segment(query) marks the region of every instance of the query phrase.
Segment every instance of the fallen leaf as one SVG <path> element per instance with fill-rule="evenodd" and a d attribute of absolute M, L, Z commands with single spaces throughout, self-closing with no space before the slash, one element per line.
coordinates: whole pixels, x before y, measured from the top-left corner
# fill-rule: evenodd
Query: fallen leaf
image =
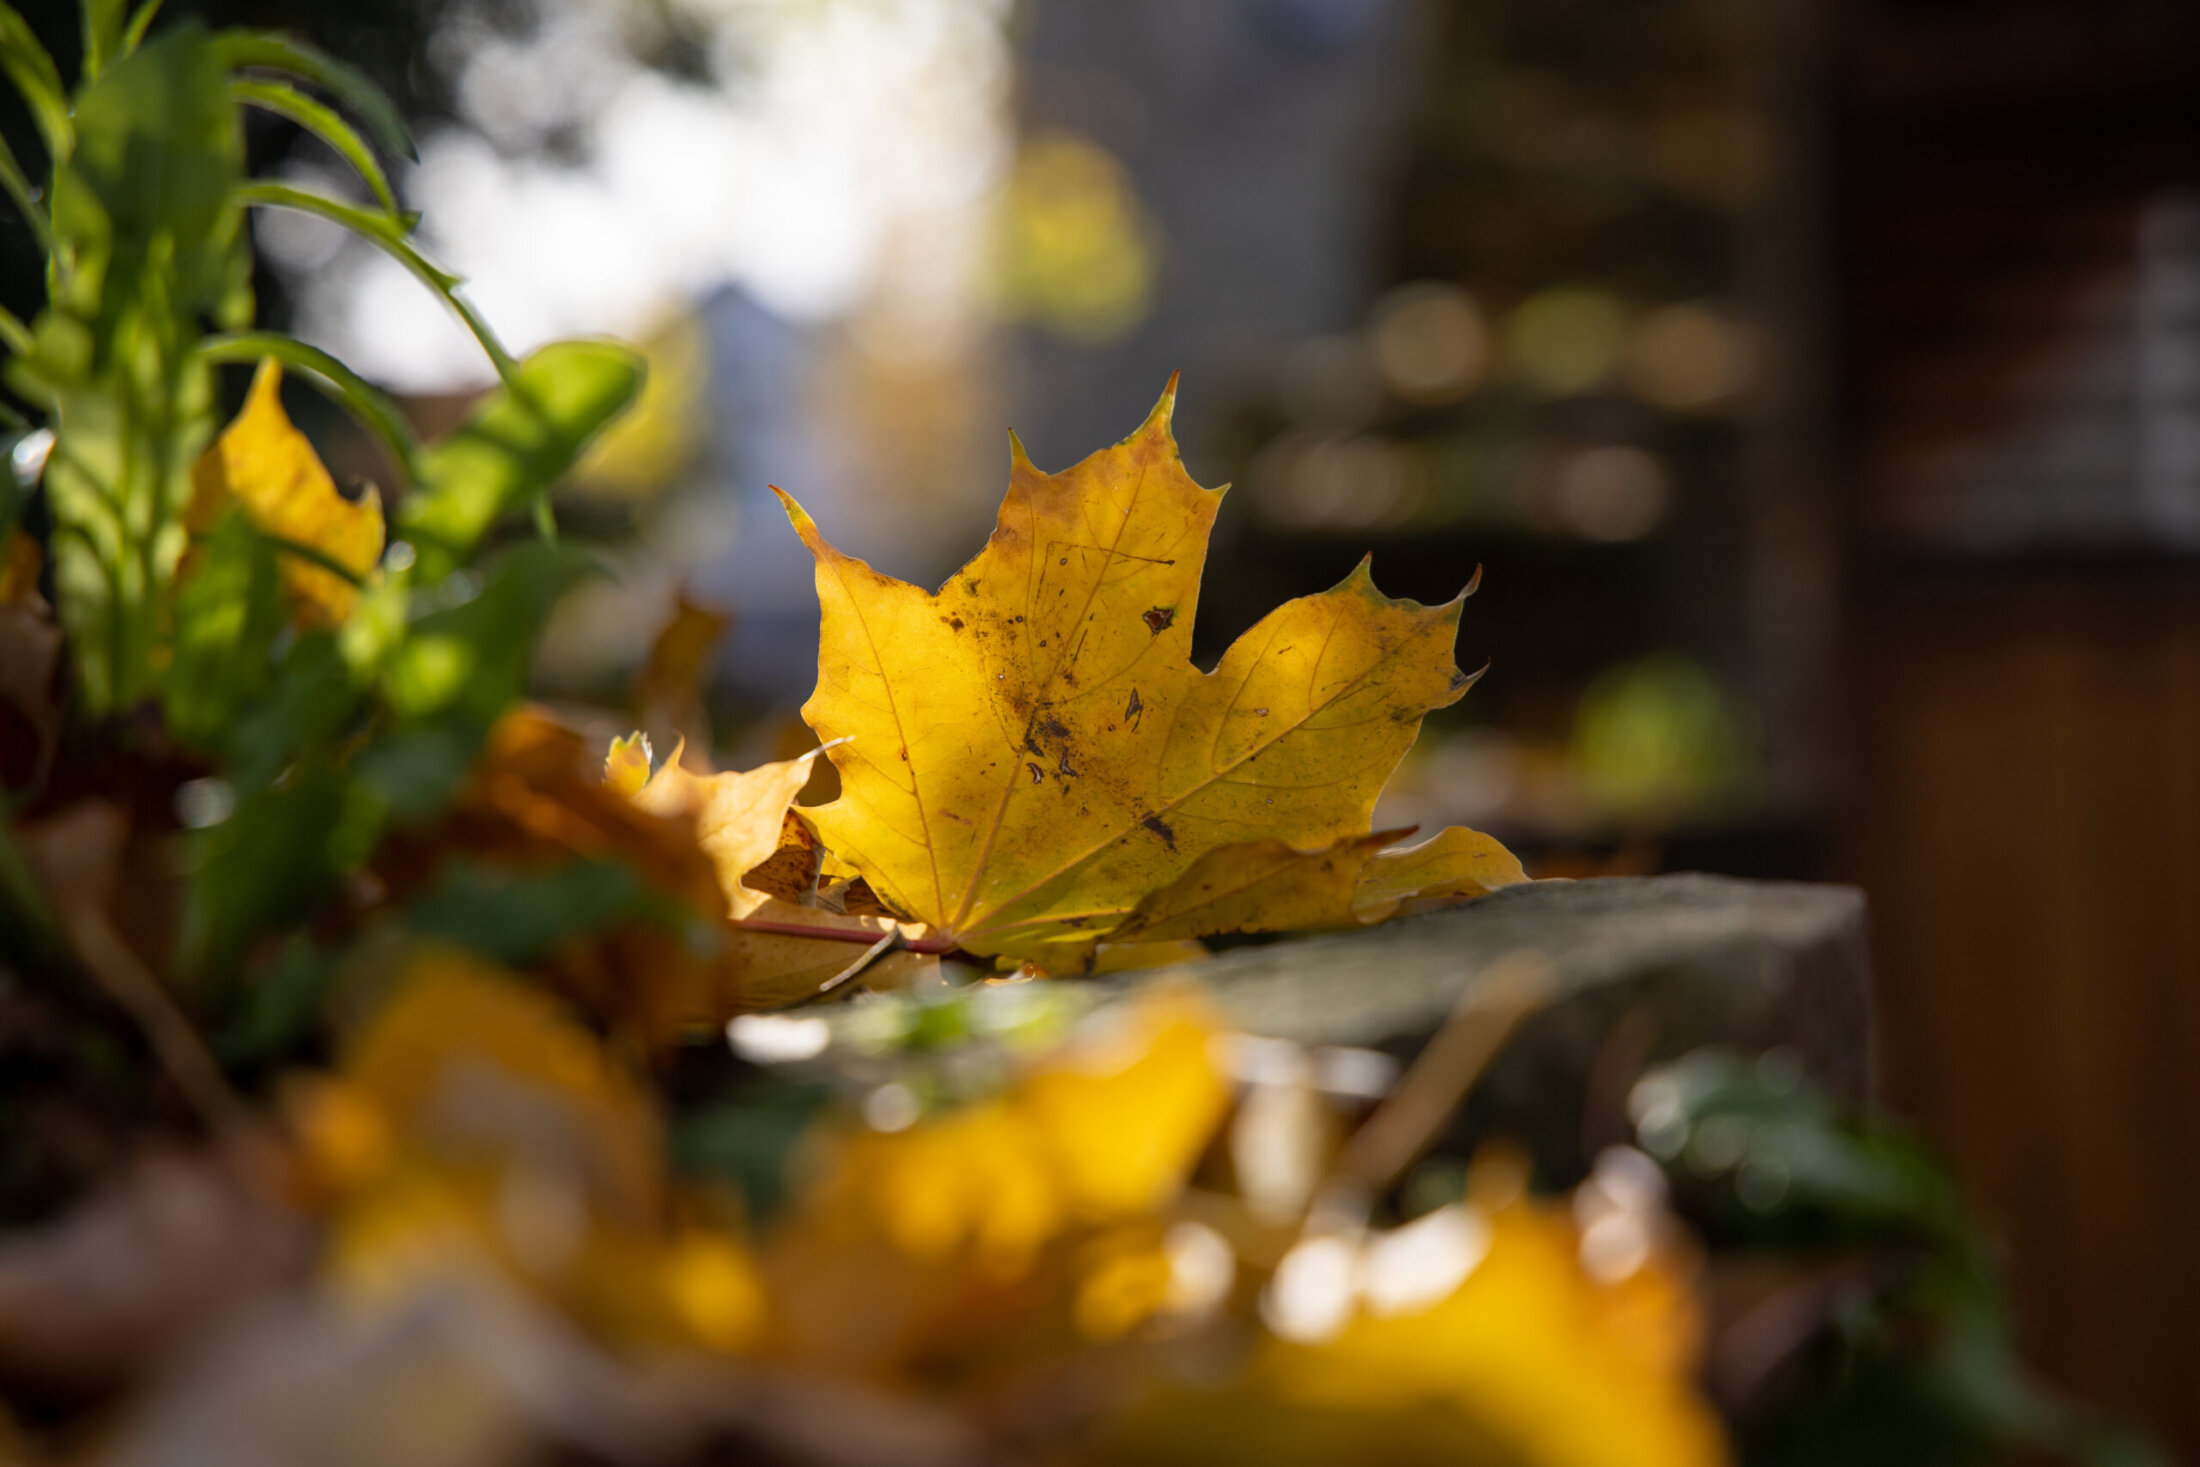
<path fill-rule="evenodd" d="M 604 774 L 605 783 L 617 793 L 630 797 L 638 794 L 651 778 L 652 751 L 647 734 L 637 732 L 613 740 L 607 753 Z"/>
<path fill-rule="evenodd" d="M 862 874 L 888 905 L 982 954 L 1025 956 L 1056 967 L 1215 847 L 1267 836 L 1303 849 L 1366 833 L 1378 790 L 1416 735 L 1423 714 L 1456 701 L 1471 682 L 1451 659 L 1461 600 L 1434 609 L 1380 595 L 1364 562 L 1332 591 L 1286 603 L 1251 629 L 1204 675 L 1189 660 L 1200 570 L 1221 491 L 1201 489 L 1185 473 L 1169 430 L 1174 384 L 1134 436 L 1058 475 L 1041 474 L 1016 447 L 1008 493 L 986 548 L 931 594 L 834 550 L 792 498 L 780 496 L 815 560 L 823 614 L 818 685 L 803 714 L 826 742 L 843 781 L 839 800 L 807 812 L 828 849 Z"/>
<path fill-rule="evenodd" d="M 1406 832 L 1393 830 L 1342 839 L 1312 850 L 1300 850 L 1276 839 L 1264 839 L 1219 847 L 1206 853 L 1172 883 L 1147 895 L 1109 937 L 1111 941 L 1161 942 L 1210 935 L 1356 926 L 1362 919 L 1355 906 L 1367 868 L 1382 847 Z"/>
<path fill-rule="evenodd" d="M 1693 1386 L 1702 1325 L 1681 1261 L 1652 1246 L 1626 1277 L 1605 1282 L 1585 1266 L 1583 1233 L 1561 1208 L 1524 1199 L 1496 1209 L 1457 1204 L 1391 1233 L 1322 1243 L 1344 1261 L 1334 1322 L 1317 1338 L 1266 1338 L 1228 1378 L 1201 1385 L 1165 1384 L 1119 1421 L 1099 1461 L 1170 1463 L 1254 1460 L 1286 1467 L 1362 1460 L 1406 1464 L 1508 1463 L 1528 1467 L 1720 1467 L 1731 1459 L 1717 1418 Z M 1269 1289 L 1287 1289 L 1288 1258 Z"/>
<path fill-rule="evenodd" d="M 685 584 L 676 593 L 673 613 L 652 641 L 643 664 L 634 681 L 634 695 L 645 725 L 671 738 L 684 740 L 705 751 L 711 746 L 711 723 L 701 689 L 710 654 L 733 620 L 730 614 L 690 600 Z"/>
<path fill-rule="evenodd" d="M 1466 827 L 1453 826 L 1415 846 L 1379 852 L 1362 869 L 1355 903 L 1364 921 L 1393 911 L 1482 896 L 1502 887 L 1529 880 L 1519 860 L 1496 839 Z"/>
<path fill-rule="evenodd" d="M 356 501 L 343 497 L 310 443 L 287 418 L 280 401 L 281 366 L 270 357 L 258 367 L 244 407 L 193 468 L 193 497 L 185 518 L 193 535 L 209 531 L 227 503 L 238 502 L 259 531 L 317 553 L 362 580 L 372 573 L 384 549 L 385 525 L 378 493 L 370 485 Z M 281 557 L 282 578 L 303 621 L 331 626 L 347 620 L 356 597 L 355 587 L 339 575 L 288 552 Z"/>
<path fill-rule="evenodd" d="M 636 807 L 656 815 L 693 819 L 699 845 L 713 863 L 729 917 L 749 917 L 771 894 L 745 885 L 742 878 L 774 857 L 781 847 L 786 818 L 794 799 L 808 779 L 813 754 L 763 765 L 751 771 L 696 775 L 681 767 L 679 747 L 632 797 Z"/>
<path fill-rule="evenodd" d="M 929 1113 L 895 1131 L 849 1127 L 824 1134 L 814 1178 L 774 1229 L 765 1251 L 781 1342 L 797 1356 L 857 1366 L 932 1356 L 958 1340 L 988 1353 L 987 1336 L 1062 1302 L 1043 1274 L 1057 1243 L 1123 1223 L 1146 1221 L 1174 1203 L 1223 1118 L 1231 1090 L 1212 1060 L 1216 1026 L 1202 1003 L 1179 990 L 1151 990 L 1077 1029 L 1067 1045 L 1032 1060 L 999 1092 Z"/>
<path fill-rule="evenodd" d="M 482 1153 L 512 1152 L 581 1180 L 594 1210 L 638 1224 L 654 1215 L 660 1194 L 659 1133 L 654 1108 L 638 1083 L 614 1063 L 557 1000 L 523 980 L 455 949 L 428 946 L 408 962 L 388 999 L 345 1046 L 340 1075 L 380 1112 L 392 1132 L 450 1161 Z"/>
<path fill-rule="evenodd" d="M 807 902 L 814 893 L 819 874 L 822 850 L 816 838 L 796 811 L 789 809 L 783 817 L 778 844 L 772 855 L 743 874 L 742 884 L 749 889 L 798 903 Z"/>

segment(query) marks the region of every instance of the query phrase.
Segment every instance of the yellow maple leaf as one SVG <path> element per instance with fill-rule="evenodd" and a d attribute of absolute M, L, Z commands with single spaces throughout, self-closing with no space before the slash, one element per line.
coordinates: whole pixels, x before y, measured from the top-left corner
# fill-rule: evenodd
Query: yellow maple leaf
<path fill-rule="evenodd" d="M 780 496 L 815 560 L 823 615 L 818 685 L 803 714 L 832 750 L 843 783 L 840 799 L 808 813 L 825 844 L 900 912 L 933 925 L 975 953 L 1072 960 L 1215 846 L 1268 837 L 1305 850 L 1368 832 L 1375 796 L 1430 710 L 1454 703 L 1471 683 L 1451 657 L 1462 598 L 1433 609 L 1379 594 L 1364 562 L 1331 591 L 1285 603 L 1239 639 L 1208 674 L 1189 661 L 1200 571 L 1222 491 L 1202 489 L 1185 472 L 1169 429 L 1175 382 L 1133 436 L 1060 474 L 1041 474 L 1015 446 L 1008 493 L 986 548 L 931 594 L 834 550 L 791 496 Z"/>
<path fill-rule="evenodd" d="M 370 485 L 356 502 L 342 495 L 308 440 L 290 421 L 280 402 L 281 366 L 269 357 L 257 369 L 244 407 L 193 467 L 193 497 L 186 515 L 186 526 L 194 535 L 208 530 L 228 503 L 237 503 L 259 531 L 319 555 L 362 580 L 371 574 L 382 556 L 386 531 L 379 496 Z M 284 554 L 281 561 L 282 579 L 302 620 L 327 626 L 343 622 L 350 613 L 357 592 L 344 578 L 300 555 Z"/>
<path fill-rule="evenodd" d="M 1162 941 L 1205 935 L 1321 927 L 1350 927 L 1362 919 L 1358 907 L 1364 872 L 1378 851 L 1403 832 L 1387 831 L 1343 838 L 1324 847 L 1301 851 L 1279 840 L 1265 839 L 1219 847 L 1202 856 L 1174 882 L 1147 895 L 1111 936 L 1111 940 Z"/>
<path fill-rule="evenodd" d="M 1529 880 L 1518 858 L 1494 838 L 1468 828 L 1454 826 L 1416 845 L 1377 852 L 1363 865 L 1354 904 L 1364 921 L 1399 909 L 1482 896 L 1500 888 Z"/>

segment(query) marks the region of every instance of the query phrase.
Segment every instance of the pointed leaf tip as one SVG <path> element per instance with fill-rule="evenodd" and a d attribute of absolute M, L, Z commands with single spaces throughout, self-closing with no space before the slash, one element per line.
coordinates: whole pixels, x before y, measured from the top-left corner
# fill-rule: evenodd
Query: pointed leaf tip
<path fill-rule="evenodd" d="M 1167 435 L 1170 431 L 1177 394 L 1180 372 L 1172 372 L 1163 392 L 1150 412 L 1146 421 L 1141 425 L 1140 434 L 1157 431 Z"/>
<path fill-rule="evenodd" d="M 775 484 L 767 486 L 779 500 L 790 524 L 806 547 L 816 556 L 823 556 L 829 549 L 813 519 L 793 496 Z"/>
<path fill-rule="evenodd" d="M 1026 449 L 1016 432 L 1012 428 L 1008 434 L 1011 453 L 1011 465 L 1012 473 L 1018 470 L 1034 469 Z"/>

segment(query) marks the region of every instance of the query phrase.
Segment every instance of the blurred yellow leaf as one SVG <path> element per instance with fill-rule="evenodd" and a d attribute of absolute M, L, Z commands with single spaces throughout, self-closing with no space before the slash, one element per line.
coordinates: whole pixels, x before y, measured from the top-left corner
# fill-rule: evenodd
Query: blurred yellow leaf
<path fill-rule="evenodd" d="M 612 740 L 605 761 L 605 783 L 619 794 L 631 797 L 639 793 L 651 777 L 652 753 L 647 735 L 637 732 Z"/>
<path fill-rule="evenodd" d="M 1305 849 L 1367 833 L 1375 796 L 1430 709 L 1456 702 L 1471 681 L 1451 660 L 1461 600 L 1434 609 L 1381 596 L 1363 564 L 1332 591 L 1286 603 L 1241 637 L 1209 675 L 1189 661 L 1198 584 L 1220 492 L 1201 489 L 1185 473 L 1169 430 L 1174 382 L 1137 434 L 1058 475 L 1040 474 L 1017 449 L 996 529 L 982 552 L 931 594 L 834 550 L 790 497 L 787 512 L 815 556 L 823 617 L 818 688 L 803 713 L 824 740 L 850 740 L 830 753 L 843 781 L 839 800 L 807 812 L 825 845 L 903 915 L 929 923 L 973 951 L 1071 966 L 1139 904 L 1216 847 L 1265 836 Z"/>
<path fill-rule="evenodd" d="M 654 636 L 632 683 L 633 698 L 643 727 L 667 742 L 685 741 L 692 750 L 707 751 L 712 743 L 711 719 L 703 693 L 713 650 L 734 619 L 729 613 L 695 602 L 684 584 L 676 590 L 672 612 Z M 797 750 L 811 742 L 804 728 Z M 787 722 L 800 730 L 800 725 L 790 718 Z"/>
<path fill-rule="evenodd" d="M 344 1047 L 337 1077 L 297 1088 L 290 1111 L 312 1177 L 335 1197 L 339 1214 L 330 1261 L 338 1279 L 355 1295 L 399 1295 L 452 1266 L 492 1266 L 520 1278 L 612 1338 L 740 1350 L 762 1330 L 764 1303 L 760 1276 L 745 1245 L 731 1234 L 693 1228 L 668 1232 L 658 1119 L 647 1093 L 555 999 L 510 974 L 453 949 L 426 948 L 407 961 L 388 997 Z"/>
<path fill-rule="evenodd" d="M 1153 1216 L 1174 1201 L 1221 1121 L 1230 1092 L 1209 1055 L 1216 1029 L 1196 1001 L 1156 992 L 1114 1011 L 996 1095 L 886 1129 L 844 1132 L 821 1159 L 816 1182 L 776 1230 L 770 1256 L 781 1325 L 797 1350 L 842 1360 L 895 1359 L 945 1335 L 984 1333 L 979 1321 L 1055 1303 L 1079 1315 L 1092 1334 L 1118 1335 L 1157 1305 L 1150 1255 L 1086 1260 L 1085 1279 L 1068 1293 L 1092 1296 L 1081 1305 L 1049 1288 L 1029 1288 L 1042 1259 L 1057 1241 Z"/>
<path fill-rule="evenodd" d="M 1583 1268 L 1580 1231 L 1562 1210 L 1523 1200 L 1488 1213 L 1467 1213 L 1483 1251 L 1453 1259 L 1466 1275 L 1435 1300 L 1381 1308 L 1362 1303 L 1330 1338 L 1304 1343 L 1269 1336 L 1234 1378 L 1210 1388 L 1165 1386 L 1126 1416 L 1104 1460 L 1141 1463 L 1259 1461 L 1266 1467 L 1321 1467 L 1340 1462 L 1526 1467 L 1716 1467 L 1730 1460 L 1717 1418 L 1692 1387 L 1702 1328 L 1695 1304 L 1670 1260 L 1653 1250 L 1625 1278 L 1602 1283 Z M 1444 1265 L 1433 1258 L 1411 1271 L 1416 1289 Z"/>
<path fill-rule="evenodd" d="M 1221 1119 L 1230 1093 L 1211 1056 L 1217 1026 L 1196 1000 L 1166 992 L 1149 994 L 1122 1012 L 1101 1016 L 1109 1025 L 1099 1036 L 1090 1035 L 1027 1079 L 1019 1098 L 1043 1136 L 1073 1208 L 1084 1216 L 1101 1218 L 1142 1213 L 1164 1204 L 1182 1184 Z"/>
<path fill-rule="evenodd" d="M 541 1150 L 543 1162 L 586 1176 L 597 1205 L 637 1220 L 651 1213 L 660 1190 L 658 1122 L 643 1088 L 606 1057 L 593 1038 L 551 996 L 457 949 L 429 948 L 408 962 L 392 995 L 345 1048 L 340 1073 L 411 1143 L 449 1155 L 522 1146 Z"/>
<path fill-rule="evenodd" d="M 244 407 L 193 468 L 193 495 L 185 523 L 194 534 L 209 530 L 227 503 L 236 502 L 259 531 L 317 553 L 362 581 L 374 571 L 384 549 L 385 527 L 379 496 L 370 485 L 356 502 L 343 497 L 308 440 L 291 424 L 280 402 L 281 366 L 269 357 L 257 369 Z M 303 622 L 328 625 L 348 619 L 356 594 L 354 587 L 338 575 L 293 553 L 281 556 L 282 577 Z"/>

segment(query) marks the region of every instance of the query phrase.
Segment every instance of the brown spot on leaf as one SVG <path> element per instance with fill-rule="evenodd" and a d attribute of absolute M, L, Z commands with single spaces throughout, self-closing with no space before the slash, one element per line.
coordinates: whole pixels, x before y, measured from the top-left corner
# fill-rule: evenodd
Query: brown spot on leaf
<path fill-rule="evenodd" d="M 1141 615 L 1152 634 L 1157 635 L 1174 624 L 1175 607 L 1152 607 Z"/>
<path fill-rule="evenodd" d="M 952 617 L 947 620 L 951 629 L 958 632 L 963 629 L 964 623 L 959 617 Z"/>
<path fill-rule="evenodd" d="M 1078 772 L 1071 767 L 1068 761 L 1066 745 L 1059 753 L 1058 764 L 1058 774 L 1067 777 L 1074 777 Z"/>
<path fill-rule="evenodd" d="M 1038 764 L 1026 761 L 1026 767 L 1030 773 L 1033 785 L 1043 781 L 1043 772 Z"/>
<path fill-rule="evenodd" d="M 1066 740 L 1069 736 L 1069 731 L 1059 718 L 1049 715 L 1041 719 L 1038 726 L 1040 732 L 1051 738 Z"/>
<path fill-rule="evenodd" d="M 1132 688 L 1124 716 L 1124 720 L 1131 723 L 1135 732 L 1142 717 L 1143 706 L 1137 690 Z"/>
<path fill-rule="evenodd" d="M 1175 846 L 1173 829 L 1157 815 L 1150 815 L 1141 821 L 1142 826 L 1159 836 L 1170 850 L 1174 852 Z"/>

